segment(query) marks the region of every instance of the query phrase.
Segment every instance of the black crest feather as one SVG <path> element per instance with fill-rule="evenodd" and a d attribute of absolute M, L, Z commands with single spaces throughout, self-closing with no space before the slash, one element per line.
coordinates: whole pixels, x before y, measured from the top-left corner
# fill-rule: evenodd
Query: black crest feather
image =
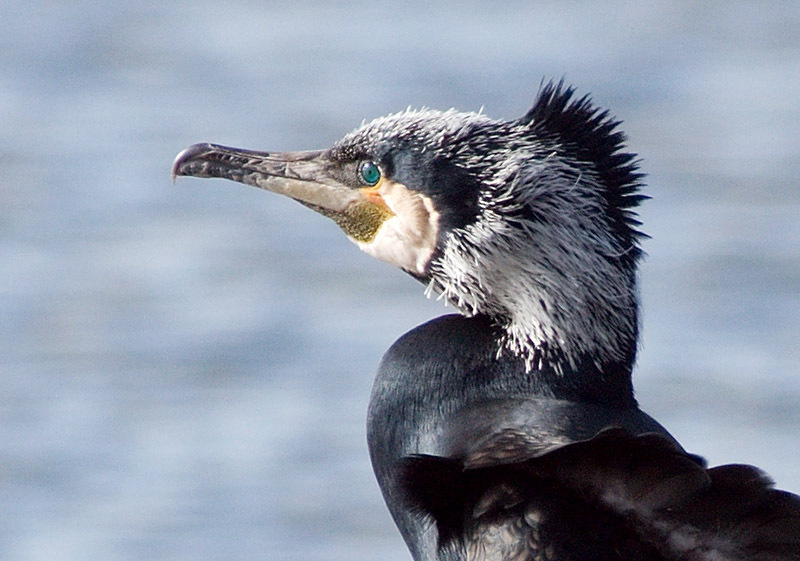
<path fill-rule="evenodd" d="M 608 215 L 616 232 L 624 236 L 632 247 L 645 234 L 638 230 L 641 225 L 634 210 L 642 201 L 650 198 L 640 192 L 644 175 L 638 171 L 639 162 L 636 154 L 625 151 L 626 135 L 618 129 L 621 122 L 610 115 L 608 111 L 597 108 L 592 102 L 588 94 L 575 99 L 575 88 L 561 82 L 547 82 L 541 89 L 533 106 L 518 122 L 533 129 L 539 137 L 548 139 L 560 146 L 564 153 L 576 161 L 586 163 L 606 188 L 604 196 L 608 206 Z"/>

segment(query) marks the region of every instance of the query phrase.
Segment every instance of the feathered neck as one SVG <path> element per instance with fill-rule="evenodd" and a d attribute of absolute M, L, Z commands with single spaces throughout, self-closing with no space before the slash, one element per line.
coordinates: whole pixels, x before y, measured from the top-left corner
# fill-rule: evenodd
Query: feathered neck
<path fill-rule="evenodd" d="M 588 357 L 601 369 L 605 364 L 634 363 L 638 333 L 638 302 L 636 268 L 641 252 L 638 243 L 641 237 L 633 208 L 645 197 L 638 193 L 641 178 L 632 154 L 621 152 L 624 136 L 616 130 L 618 123 L 592 105 L 586 97 L 572 101 L 572 89 L 550 84 L 544 87 L 532 109 L 521 119 L 512 123 L 496 122 L 493 128 L 483 123 L 472 134 L 484 136 L 483 143 L 502 139 L 505 151 L 492 150 L 479 168 L 481 189 L 476 220 L 447 232 L 429 267 L 429 290 L 440 294 L 467 316 L 481 314 L 489 316 L 506 332 L 498 346 L 498 354 L 509 352 L 523 357 L 529 370 L 541 368 L 544 359 L 559 369 L 574 369 Z"/>

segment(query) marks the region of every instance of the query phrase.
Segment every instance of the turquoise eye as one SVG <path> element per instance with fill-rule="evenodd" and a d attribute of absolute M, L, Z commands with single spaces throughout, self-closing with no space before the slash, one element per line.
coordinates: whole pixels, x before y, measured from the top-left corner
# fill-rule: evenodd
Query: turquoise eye
<path fill-rule="evenodd" d="M 372 161 L 367 161 L 360 162 L 358 169 L 360 180 L 367 185 L 372 186 L 376 185 L 379 181 L 381 177 L 381 172 L 378 166 Z"/>

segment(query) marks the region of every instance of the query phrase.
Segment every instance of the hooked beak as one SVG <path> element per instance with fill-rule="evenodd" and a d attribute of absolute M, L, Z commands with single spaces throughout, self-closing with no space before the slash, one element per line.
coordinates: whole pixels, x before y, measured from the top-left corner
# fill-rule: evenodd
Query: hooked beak
<path fill-rule="evenodd" d="M 346 212 L 352 206 L 363 202 L 363 196 L 356 190 L 343 184 L 332 176 L 333 163 L 325 156 L 325 151 L 282 152 L 264 152 L 241 149 L 206 143 L 199 143 L 191 146 L 180 152 L 173 163 L 172 172 L 173 181 L 179 176 L 189 176 L 205 178 L 219 178 L 231 180 L 290 197 L 326 215 L 335 215 Z"/>
<path fill-rule="evenodd" d="M 177 176 L 189 176 L 205 178 L 222 178 L 242 183 L 290 197 L 317 212 L 334 220 L 353 241 L 360 243 L 371 243 L 385 221 L 395 215 L 375 187 L 363 187 L 356 185 L 348 185 L 343 179 L 342 164 L 329 159 L 327 151 L 281 152 L 262 152 L 202 143 L 190 146 L 177 155 L 172 168 L 173 182 Z"/>
<path fill-rule="evenodd" d="M 177 155 L 172 168 L 173 181 L 179 176 L 228 179 L 287 196 L 333 220 L 353 242 L 369 254 L 420 277 L 425 273 L 436 246 L 439 229 L 439 214 L 430 198 L 409 189 L 402 184 L 389 178 L 380 177 L 374 185 L 368 186 L 358 181 L 356 163 L 331 159 L 329 151 L 279 152 L 261 152 L 204 143 L 190 146 Z"/>

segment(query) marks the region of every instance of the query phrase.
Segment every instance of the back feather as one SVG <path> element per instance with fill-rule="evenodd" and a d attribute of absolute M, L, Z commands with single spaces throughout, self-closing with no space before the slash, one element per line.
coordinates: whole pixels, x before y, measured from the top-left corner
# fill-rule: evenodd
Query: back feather
<path fill-rule="evenodd" d="M 464 460 L 419 456 L 406 459 L 401 469 L 410 507 L 436 521 L 440 542 L 440 559 L 532 559 L 551 553 L 553 559 L 577 559 L 587 555 L 594 559 L 732 561 L 800 561 L 800 496 L 774 489 L 772 481 L 754 466 L 730 465 L 707 469 L 701 459 L 685 452 L 670 440 L 655 434 L 632 436 L 620 429 L 608 429 L 589 440 L 565 445 L 549 451 L 532 452 L 524 434 L 499 434 Z"/>

